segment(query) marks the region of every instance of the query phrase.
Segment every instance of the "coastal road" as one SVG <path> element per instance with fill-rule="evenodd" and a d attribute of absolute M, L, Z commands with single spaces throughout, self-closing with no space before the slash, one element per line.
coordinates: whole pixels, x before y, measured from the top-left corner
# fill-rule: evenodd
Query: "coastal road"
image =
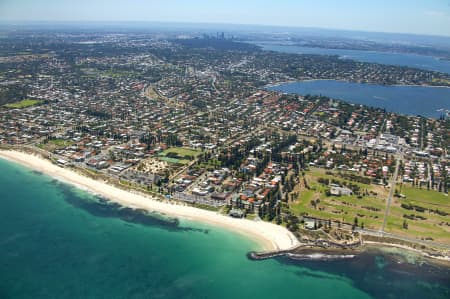
<path fill-rule="evenodd" d="M 389 212 L 389 211 L 396 185 L 398 174 L 400 163 L 401 158 L 399 156 L 396 160 L 396 164 L 394 173 L 392 179 L 390 187 L 390 191 L 387 199 L 386 208 L 384 216 L 383 224 L 381 229 L 381 233 L 384 233 L 385 227 L 386 227 L 387 219 Z"/>

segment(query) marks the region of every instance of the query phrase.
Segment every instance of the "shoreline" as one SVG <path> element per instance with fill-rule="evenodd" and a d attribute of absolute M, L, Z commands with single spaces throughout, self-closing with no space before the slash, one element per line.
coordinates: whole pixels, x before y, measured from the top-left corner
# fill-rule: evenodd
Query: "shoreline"
<path fill-rule="evenodd" d="M 406 251 L 426 259 L 433 263 L 449 266 L 450 260 L 449 256 L 433 256 L 420 250 L 407 246 L 386 242 L 365 241 L 359 246 L 353 249 L 329 248 L 302 243 L 289 231 L 284 227 L 267 222 L 233 218 L 211 211 L 201 209 L 173 201 L 162 201 L 151 196 L 132 190 L 124 190 L 99 180 L 95 180 L 66 168 L 59 167 L 48 160 L 36 155 L 13 150 L 0 150 L 0 158 L 23 166 L 27 168 L 49 176 L 57 180 L 124 206 L 135 209 L 141 209 L 151 212 L 155 212 L 163 216 L 174 217 L 219 227 L 253 240 L 259 246 L 250 252 L 248 256 L 253 259 L 264 259 L 277 256 L 290 256 L 295 257 L 312 255 L 317 260 L 331 260 L 341 257 L 345 258 L 357 256 L 371 248 L 376 248 L 380 251 L 384 248 L 395 248 Z"/>
<path fill-rule="evenodd" d="M 139 193 L 136 191 L 126 191 L 110 185 L 103 181 L 96 180 L 89 178 L 69 169 L 60 167 L 41 157 L 34 155 L 12 150 L 0 150 L 0 157 L 8 161 L 19 164 L 33 170 L 37 171 L 78 188 L 106 198 L 127 207 L 144 209 L 150 212 L 156 212 L 161 214 L 191 220 L 220 227 L 249 238 L 257 242 L 262 250 L 268 251 L 281 250 L 289 250 L 297 247 L 300 243 L 293 234 L 283 227 L 264 221 L 254 221 L 246 219 L 237 219 L 214 212 L 180 204 L 175 202 L 171 203 L 159 201 L 153 197 Z"/>
<path fill-rule="evenodd" d="M 450 90 L 450 86 L 419 85 L 397 84 L 389 85 L 385 85 L 376 83 L 364 82 L 355 82 L 347 80 L 329 79 L 308 79 L 304 80 L 289 80 L 278 82 L 270 83 L 259 89 L 269 92 L 274 92 L 280 94 L 287 94 L 291 95 L 304 96 L 309 94 L 307 92 L 289 91 L 284 91 L 279 88 L 284 86 L 285 87 L 290 86 L 295 84 L 310 83 L 328 81 L 342 83 L 368 85 L 380 87 L 393 88 L 397 87 L 402 88 L 424 88 L 433 89 Z M 370 107 L 378 109 L 388 109 L 376 104 L 364 103 L 360 103 L 360 99 L 354 102 L 350 100 L 342 98 L 322 95 L 327 98 L 332 100 L 336 100 L 342 102 L 352 105 L 361 105 L 365 107 Z M 431 119 L 437 120 L 442 114 L 447 115 L 447 113 L 450 109 L 441 106 L 434 110 L 429 111 L 425 117 Z M 414 112 L 396 111 L 392 111 L 392 108 L 387 112 L 392 113 L 399 115 L 405 115 L 414 116 L 418 114 Z M 434 113 L 442 111 L 439 116 Z M 319 94 L 312 93 L 312 95 L 319 96 Z"/>
<path fill-rule="evenodd" d="M 262 87 L 265 89 L 270 88 L 271 88 L 294 83 L 310 82 L 321 81 L 332 81 L 348 83 L 360 84 L 375 85 L 385 87 L 418 87 L 435 88 L 439 88 L 450 89 L 450 86 L 435 85 L 431 85 L 409 84 L 386 84 L 386 85 L 378 83 L 364 82 L 358 82 L 342 79 L 309 79 L 303 80 L 297 79 L 299 80 L 292 79 L 294 80 L 289 80 L 283 81 L 276 83 L 270 83 Z"/>

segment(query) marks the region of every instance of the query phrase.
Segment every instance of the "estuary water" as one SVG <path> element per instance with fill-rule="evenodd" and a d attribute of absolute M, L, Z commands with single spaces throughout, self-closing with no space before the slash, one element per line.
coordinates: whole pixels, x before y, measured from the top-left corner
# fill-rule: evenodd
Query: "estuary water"
<path fill-rule="evenodd" d="M 368 51 L 356 50 L 334 49 L 305 47 L 290 45 L 284 45 L 269 43 L 258 43 L 264 50 L 300 54 L 336 55 L 343 59 L 349 59 L 358 61 L 391 65 L 404 66 L 440 72 L 450 74 L 450 61 L 446 60 L 442 60 L 436 57 L 413 54 Z"/>
<path fill-rule="evenodd" d="M 312 80 L 310 81 L 302 81 L 282 84 L 270 87 L 269 89 L 288 93 L 304 95 L 308 94 L 313 95 L 321 95 L 336 99 L 340 99 L 347 102 L 380 108 L 384 108 L 388 111 L 412 115 L 421 115 L 427 117 L 438 118 L 450 110 L 450 88 L 440 87 L 408 86 L 390 86 L 371 84 L 354 83 L 350 82 L 331 80 Z"/>
<path fill-rule="evenodd" d="M 0 159 L 0 298 L 110 298 L 256 298 L 260 299 L 271 298 L 410 298 L 450 298 L 450 273 L 448 269 L 428 266 L 402 265 L 379 253 L 366 254 L 349 261 L 326 262 L 298 261 L 282 258 L 259 261 L 249 260 L 246 255 L 249 251 L 259 249 L 259 245 L 238 234 L 207 225 L 169 218 L 124 208 L 98 197 L 55 180 L 42 174 Z"/>

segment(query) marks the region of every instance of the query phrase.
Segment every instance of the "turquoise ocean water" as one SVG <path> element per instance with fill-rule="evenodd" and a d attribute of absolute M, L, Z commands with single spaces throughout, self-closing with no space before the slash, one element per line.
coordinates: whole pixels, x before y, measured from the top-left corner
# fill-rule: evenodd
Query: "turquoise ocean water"
<path fill-rule="evenodd" d="M 248 260 L 246 253 L 258 249 L 259 245 L 237 234 L 218 228 L 197 223 L 159 217 L 124 208 L 57 181 L 49 177 L 4 160 L 0 159 L 0 298 L 228 298 L 353 298 L 450 298 L 449 270 L 432 267 L 399 267 L 388 258 L 378 254 L 369 254 L 350 261 L 325 262 L 297 261 L 282 258 L 259 261 Z"/>

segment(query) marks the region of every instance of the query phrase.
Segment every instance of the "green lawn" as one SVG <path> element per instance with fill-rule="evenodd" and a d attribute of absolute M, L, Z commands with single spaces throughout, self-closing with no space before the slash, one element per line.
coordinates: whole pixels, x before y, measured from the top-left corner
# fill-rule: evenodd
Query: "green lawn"
<path fill-rule="evenodd" d="M 189 160 L 181 159 L 171 158 L 162 156 L 162 157 L 159 158 L 160 160 L 165 161 L 169 163 L 178 164 L 184 164 L 184 165 L 189 163 Z"/>
<path fill-rule="evenodd" d="M 63 147 L 66 146 L 71 146 L 74 142 L 70 140 L 60 139 L 55 139 L 53 140 L 49 140 L 48 143 L 54 144 L 54 145 Z"/>
<path fill-rule="evenodd" d="M 314 190 L 308 190 L 301 192 L 300 196 L 299 201 L 307 203 L 311 203 L 310 202 L 313 198 L 314 194 Z"/>
<path fill-rule="evenodd" d="M 175 148 L 170 148 L 164 151 L 159 155 L 162 156 L 166 156 L 170 153 L 174 153 L 178 155 L 176 156 L 183 157 L 191 157 L 196 158 L 201 152 L 202 151 L 186 148 L 177 147 Z"/>
<path fill-rule="evenodd" d="M 373 194 L 359 198 L 355 195 L 343 196 L 326 196 L 327 187 L 317 182 L 319 178 L 336 179 L 341 183 L 348 180 L 335 176 L 327 175 L 324 170 L 314 169 L 306 172 L 306 178 L 310 189 L 303 189 L 296 200 L 290 204 L 290 209 L 294 214 L 299 215 L 306 213 L 311 216 L 320 218 L 337 220 L 352 223 L 357 216 L 359 224 L 364 223 L 364 228 L 380 229 L 383 222 L 388 190 L 376 185 L 370 185 L 355 183 L 363 190 L 376 191 L 377 195 Z M 400 192 L 407 197 L 403 199 L 394 197 L 388 215 L 386 231 L 420 239 L 431 238 L 437 242 L 450 244 L 450 228 L 448 224 L 450 215 L 440 215 L 434 211 L 437 209 L 450 214 L 450 199 L 445 194 L 425 189 L 420 189 L 409 186 L 403 186 Z M 414 210 L 408 210 L 401 207 L 402 202 L 427 208 L 426 212 L 421 212 Z M 403 216 L 413 214 L 427 219 L 408 219 Z M 311 200 L 321 199 L 315 207 L 311 204 Z M 408 225 L 408 229 L 403 228 L 405 219 Z"/>
<path fill-rule="evenodd" d="M 431 190 L 424 189 L 420 189 L 408 186 L 402 186 L 401 191 L 406 197 L 404 202 L 410 202 L 418 204 L 421 203 L 426 204 L 446 207 L 450 209 L 450 198 L 443 193 Z"/>
<path fill-rule="evenodd" d="M 51 151 L 55 149 L 58 149 L 73 145 L 74 143 L 72 140 L 56 139 L 52 140 L 48 140 L 46 143 L 42 143 L 38 145 L 38 147 L 46 150 Z"/>
<path fill-rule="evenodd" d="M 313 168 L 312 170 L 307 172 L 307 174 L 317 179 L 320 178 L 326 179 L 339 181 L 340 185 L 344 182 L 350 183 L 359 186 L 362 190 L 366 189 L 371 190 L 371 185 L 365 184 L 340 177 L 339 174 L 331 175 L 325 173 L 325 170 L 321 169 L 315 169 Z"/>
<path fill-rule="evenodd" d="M 432 211 L 435 210 L 443 211 L 450 214 L 450 199 L 445 194 L 431 190 L 415 188 L 411 186 L 401 186 L 401 193 L 407 198 L 395 198 L 391 206 L 387 226 L 387 231 L 395 233 L 400 233 L 418 238 L 426 238 L 430 237 L 435 241 L 448 244 L 450 241 L 450 227 L 445 223 L 448 223 L 450 215 L 440 215 Z M 401 207 L 402 203 L 416 205 L 428 209 L 423 212 L 413 210 L 408 210 Z M 402 215 L 414 215 L 423 217 L 427 220 L 416 219 L 414 220 L 406 219 L 409 228 L 406 231 L 402 226 L 405 219 Z M 396 189 L 400 189 L 398 185 Z"/>
<path fill-rule="evenodd" d="M 337 197 L 331 196 L 327 196 L 320 191 L 308 190 L 301 193 L 297 202 L 290 205 L 291 210 L 298 215 L 305 213 L 311 216 L 327 219 L 332 219 L 338 221 L 343 221 L 349 223 L 353 223 L 355 217 L 358 217 L 360 223 L 364 223 L 366 228 L 378 229 L 381 225 L 385 204 L 379 199 L 371 197 L 366 197 L 359 199 L 355 196 L 343 196 Z M 316 208 L 311 205 L 311 200 L 317 199 L 317 198 L 321 199 Z M 380 211 L 373 211 L 364 207 L 371 207 L 378 208 Z"/>
<path fill-rule="evenodd" d="M 7 108 L 15 109 L 19 109 L 28 107 L 32 106 L 37 105 L 43 102 L 44 101 L 38 100 L 29 99 L 25 99 L 19 102 L 7 104 L 3 105 Z"/>
<path fill-rule="evenodd" d="M 158 155 L 161 160 L 171 163 L 180 164 L 187 164 L 198 156 L 201 152 L 202 151 L 190 149 L 189 148 L 173 147 L 175 148 L 170 148 L 166 150 L 159 154 Z"/>

